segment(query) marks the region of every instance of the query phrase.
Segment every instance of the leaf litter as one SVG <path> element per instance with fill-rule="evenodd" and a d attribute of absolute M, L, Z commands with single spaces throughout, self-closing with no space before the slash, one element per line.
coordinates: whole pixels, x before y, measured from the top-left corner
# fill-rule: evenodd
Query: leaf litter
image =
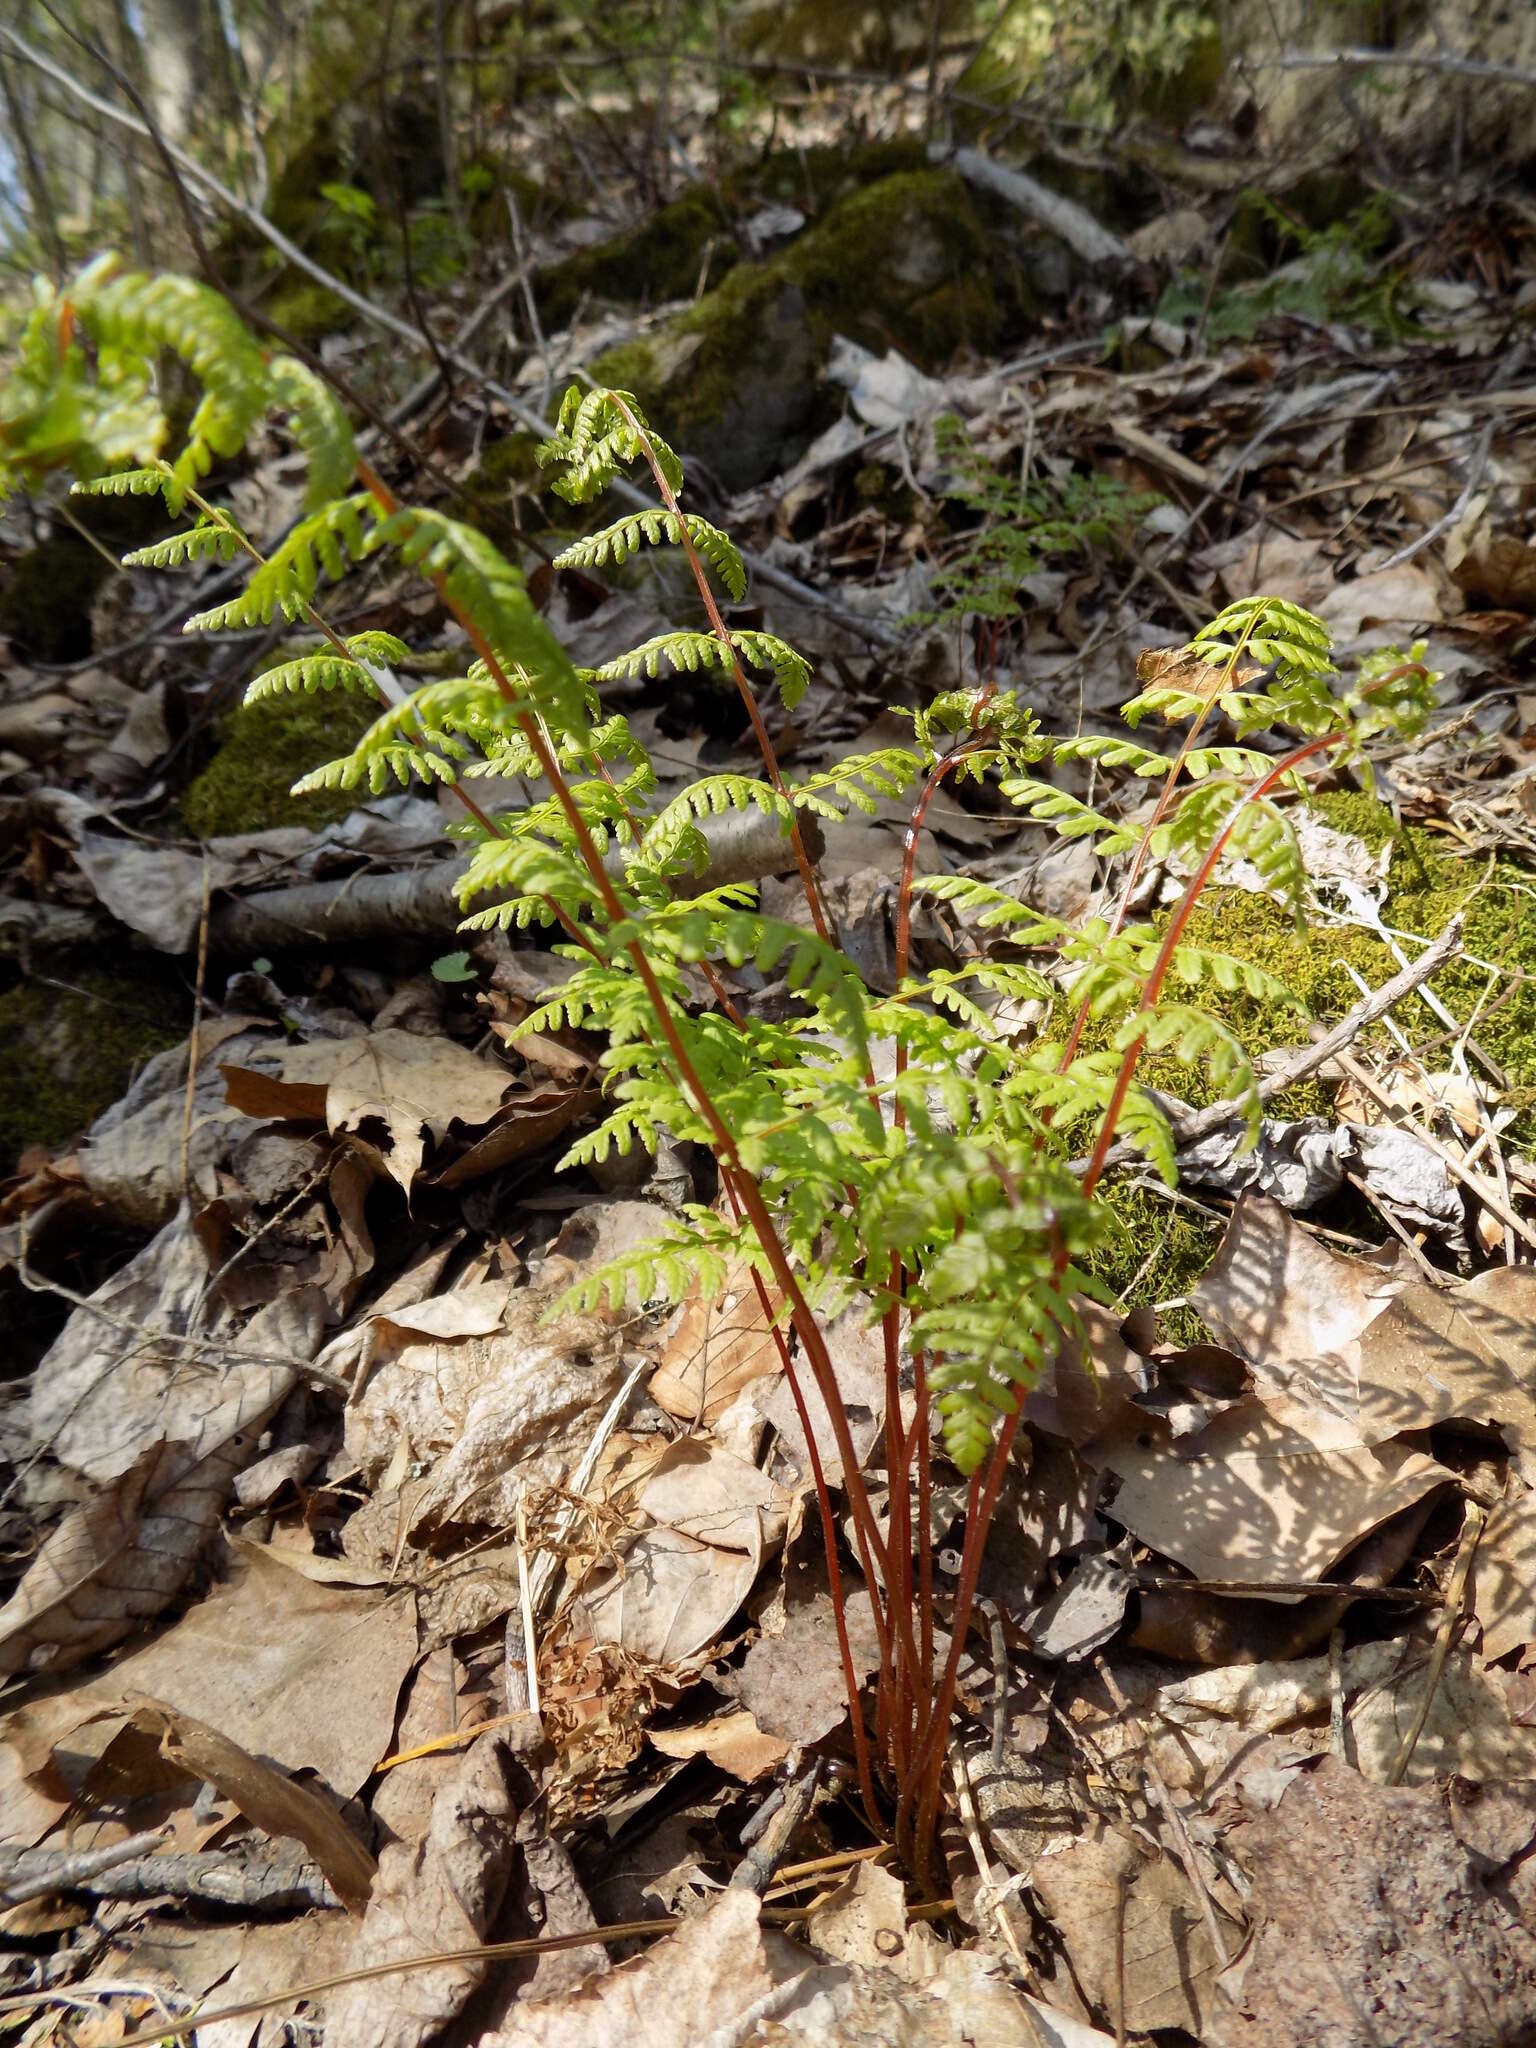
<path fill-rule="evenodd" d="M 1460 962 L 1487 984 L 1457 1018 L 1410 998 L 1321 1073 L 1326 1107 L 1271 1115 L 1253 1155 L 1223 1126 L 1181 1154 L 1201 1267 L 1159 1292 L 1163 1201 L 1115 1306 L 1086 1305 L 1093 1372 L 1059 1359 L 1032 1392 L 982 1588 L 993 1617 L 964 1650 L 959 1727 L 977 1830 L 945 1838 L 953 1914 L 922 1918 L 852 1812 L 843 1672 L 806 1444 L 773 1325 L 746 1273 L 675 1311 L 548 1316 L 564 1287 L 712 1189 L 697 1158 L 555 1170 L 561 1139 L 597 1114 L 592 1042 L 520 1028 L 566 963 L 486 936 L 434 982 L 431 951 L 458 943 L 436 806 L 375 799 L 338 826 L 225 835 L 194 851 L 131 830 L 111 804 L 164 757 L 189 681 L 155 643 L 111 702 L 112 789 L 86 783 L 75 692 L 47 690 L 6 728 L 7 932 L 82 929 L 215 960 L 193 1040 L 147 1061 L 118 1103 L 0 1190 L 13 1294 L 50 1312 L 0 1412 L 12 1592 L 0 1616 L 0 1887 L 21 1850 L 54 1858 L 48 1970 L 22 1948 L 5 1965 L 17 1993 L 135 1981 L 144 2023 L 386 1963 L 421 1965 L 287 2002 L 311 2035 L 339 2043 L 911 2042 L 1489 2040 L 1514 2036 L 1536 2012 L 1536 1360 L 1531 1248 L 1530 1092 L 1482 1042 L 1527 995 L 1500 958 Z M 1536 471 L 1514 431 L 1536 402 L 1499 384 L 1485 293 L 1467 312 L 1460 369 L 1411 340 L 1290 317 L 1210 337 L 1162 312 L 1123 321 L 1115 368 L 1095 362 L 1111 300 L 1079 275 L 1033 362 L 958 361 L 944 377 L 844 341 L 828 373 L 849 414 L 731 508 L 767 557 L 902 639 L 889 657 L 802 597 L 762 598 L 776 628 L 818 649 L 825 674 L 780 746 L 811 773 L 915 688 L 1021 680 L 1039 707 L 1104 732 L 1132 673 L 1168 680 L 1189 615 L 1260 587 L 1317 606 L 1352 656 L 1419 637 L 1443 679 L 1440 731 L 1376 771 L 1393 822 L 1476 878 L 1533 873 L 1532 714 L 1517 668 L 1536 611 L 1528 508 Z M 913 628 L 953 539 L 932 511 L 953 481 L 944 413 L 996 464 L 1092 473 L 1165 494 L 1118 559 L 1036 564 L 1007 633 Z M 1117 883 L 1081 845 L 1048 852 L 944 792 L 922 839 L 926 866 L 963 865 L 1074 918 L 1105 906 Z M 907 814 L 887 803 L 828 832 L 823 870 L 849 949 L 874 987 L 892 984 L 891 879 Z M 1400 949 L 1434 934 L 1393 928 L 1402 849 L 1351 829 L 1348 803 L 1305 847 L 1331 938 Z M 857 1309 L 830 1336 L 868 1482 L 883 1488 L 881 1351 Z M 628 685 L 625 706 L 679 780 L 722 752 L 707 718 Z M 1165 279 L 1222 236 L 1221 208 L 1197 187 L 1132 238 Z M 731 1878 L 814 1775 L 765 1900 Z M 174 1887 L 181 1860 L 213 1855 L 238 1902 L 222 1917 Z M 862 1677 L 877 1663 L 870 1603 L 843 1551 L 851 1659 Z M 952 1487 L 931 1503 L 943 1619 L 965 1499 Z M 324 1906 L 257 1918 L 261 1874 L 296 1869 Z M 316 904 L 348 897 L 356 952 L 314 956 Z M 119 1891 L 71 1864 L 153 1831 Z M 571 639 L 606 645 L 593 591 L 559 590 Z M 634 1895 L 650 1932 L 596 1944 L 606 1899 Z M 250 2048 L 256 2014 L 197 2021 L 198 2041 Z M 277 966 L 229 935 L 295 918 Z M 1109 773 L 1094 795 L 1133 816 L 1144 791 Z M 920 943 L 958 961 L 968 934 L 935 919 Z M 811 1436 L 838 1481 L 824 1410 L 810 1398 Z M 566 1943 L 492 1961 L 487 1943 Z"/>

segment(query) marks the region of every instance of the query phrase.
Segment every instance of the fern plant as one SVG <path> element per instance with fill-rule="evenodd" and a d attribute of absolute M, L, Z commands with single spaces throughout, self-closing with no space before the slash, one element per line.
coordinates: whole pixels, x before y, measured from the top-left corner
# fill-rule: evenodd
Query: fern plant
<path fill-rule="evenodd" d="M 356 687 L 380 700 L 379 716 L 347 756 L 318 768 L 303 788 L 444 784 L 463 805 L 465 927 L 543 926 L 572 969 L 526 1028 L 577 1026 L 604 1034 L 605 1115 L 570 1148 L 570 1164 L 656 1145 L 662 1132 L 709 1147 L 719 1166 L 721 1203 L 688 1207 L 656 1242 L 582 1279 L 568 1306 L 713 1292 L 736 1263 L 751 1271 L 810 1445 L 863 1800 L 918 1872 L 927 1873 L 954 1689 L 986 1538 L 1029 1384 L 1059 1347 L 1079 1341 L 1078 1304 L 1098 1291 L 1084 1269 L 1103 1228 L 1096 1188 L 1114 1137 L 1127 1137 L 1170 1183 L 1177 1176 L 1172 1132 L 1135 1072 L 1144 1050 L 1203 1066 L 1255 1131 L 1258 1100 L 1246 1051 L 1200 994 L 1241 987 L 1272 1000 L 1279 986 L 1261 969 L 1185 943 L 1189 913 L 1223 860 L 1239 852 L 1301 916 L 1306 882 L 1286 797 L 1304 796 L 1308 762 L 1356 760 L 1372 733 L 1411 727 L 1425 712 L 1429 678 L 1418 660 L 1383 663 L 1342 688 L 1320 622 L 1276 598 L 1233 605 L 1175 659 L 1153 662 L 1126 714 L 1186 726 L 1175 751 L 1139 739 L 1053 738 L 1011 691 L 951 691 L 910 715 L 911 740 L 789 783 L 776 760 L 756 692 L 773 687 L 791 704 L 808 685 L 809 663 L 773 634 L 730 630 L 720 600 L 743 594 L 746 572 L 729 537 L 682 507 L 683 466 L 624 391 L 569 392 L 540 458 L 572 502 L 593 500 L 624 469 L 650 474 L 658 503 L 575 544 L 563 559 L 597 565 L 647 547 L 681 548 L 696 580 L 710 631 L 672 633 L 578 671 L 535 611 L 519 573 L 479 534 L 429 507 L 405 506 L 354 452 L 346 416 L 325 387 L 262 355 L 211 291 L 101 265 L 58 301 L 42 295 L 0 404 L 0 483 L 32 483 L 54 466 L 87 472 L 77 489 L 159 493 L 189 528 L 133 559 L 149 567 L 244 554 L 252 568 L 240 595 L 187 621 L 189 632 L 305 619 L 318 643 L 251 682 L 251 698 Z M 1128 876 L 1112 916 L 1074 928 L 973 877 L 916 875 L 917 835 L 940 786 L 988 778 L 1025 814 L 1123 864 Z M 644 747 L 598 691 L 605 677 L 710 666 L 732 677 L 756 736 L 763 772 L 709 776 L 662 804 Z M 840 946 L 798 824 L 901 796 L 912 804 L 897 897 L 895 991 L 872 992 Z M 404 643 L 380 632 L 341 636 L 318 609 L 323 585 L 387 550 L 431 581 L 470 642 L 464 673 L 403 688 Z M 268 557 L 200 487 L 214 460 L 274 415 L 310 458 L 310 507 Z M 887 1518 L 875 1512 L 823 1335 L 827 1318 L 859 1302 L 883 1332 Z M 802 880 L 803 919 L 767 917 L 751 883 L 706 886 L 709 819 L 751 807 L 776 820 Z M 805 1405 L 809 1381 L 827 1406 L 880 1650 L 868 1714 L 846 1632 L 837 1517 Z M 969 1479 L 966 1531 L 946 1657 L 935 1660 L 935 1570 L 928 1509 L 939 1455 Z M 1053 771 L 1087 757 L 1161 784 L 1152 821 L 1138 833 L 1055 785 Z M 919 891 L 952 907 L 975 942 L 960 967 L 911 972 L 910 911 Z M 1070 1030 L 1020 1046 L 993 1028 L 994 1007 L 1065 988 L 1078 1008 Z M 186 446 L 168 458 L 155 359 L 169 347 L 203 383 Z M 1153 856 L 1188 873 L 1184 896 L 1163 924 L 1128 920 L 1136 873 Z M 748 966 L 788 981 L 795 1013 L 769 1020 L 731 997 L 726 975 Z M 1217 716 L 1236 739 L 1199 744 Z M 917 1402 L 909 1424 L 902 1403 L 907 1366 Z"/>

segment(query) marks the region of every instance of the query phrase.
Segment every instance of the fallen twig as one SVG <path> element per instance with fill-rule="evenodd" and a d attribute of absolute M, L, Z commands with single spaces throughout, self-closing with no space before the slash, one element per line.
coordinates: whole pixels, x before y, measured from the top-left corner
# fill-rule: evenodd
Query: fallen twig
<path fill-rule="evenodd" d="M 164 1896 L 198 1900 L 248 1912 L 297 1913 L 326 1908 L 340 1909 L 341 1903 L 315 1865 L 302 1861 L 261 1863 L 210 1852 L 169 1855 L 143 1852 L 146 1845 L 159 1844 L 161 1836 L 136 1835 L 110 1849 L 74 1855 L 48 1850 L 21 1851 L 0 1895 L 7 1903 L 69 1891 L 100 1898 L 144 1899 Z"/>
<path fill-rule="evenodd" d="M 1468 1577 L 1487 1518 L 1484 1509 L 1474 1501 L 1469 1502 L 1446 1599 L 1445 1609 L 1432 1651 L 1424 1689 L 1413 1723 L 1404 1735 L 1385 1781 L 1390 1786 L 1400 1785 L 1424 1729 L 1458 1622 L 1462 1619 L 1462 1608 Z"/>
<path fill-rule="evenodd" d="M 85 1888 L 91 1880 L 105 1877 L 119 1867 L 147 1856 L 161 1847 L 164 1839 L 162 1832 L 151 1829 L 102 1848 L 74 1852 L 55 1849 L 0 1849 L 0 1903 L 10 1907 L 60 1890 Z"/>
<path fill-rule="evenodd" d="M 979 150 L 961 147 L 950 154 L 942 148 L 931 149 L 930 156 L 947 161 L 968 182 L 994 192 L 1064 242 L 1081 260 L 1090 265 L 1131 269 L 1135 260 L 1124 242 L 1106 229 L 1085 209 L 1014 168 L 999 164 Z"/>

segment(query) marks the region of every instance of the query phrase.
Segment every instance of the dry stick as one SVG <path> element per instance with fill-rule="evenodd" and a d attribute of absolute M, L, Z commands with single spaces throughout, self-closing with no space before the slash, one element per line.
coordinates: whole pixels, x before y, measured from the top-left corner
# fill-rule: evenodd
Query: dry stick
<path fill-rule="evenodd" d="M 1531 1249 L 1536 1250 L 1536 1230 L 1517 1215 L 1496 1189 L 1483 1176 L 1470 1172 L 1451 1149 L 1416 1122 L 1400 1120 L 1400 1111 L 1378 1086 L 1372 1076 L 1346 1051 L 1336 1053 L 1337 1061 L 1351 1081 L 1385 1113 L 1396 1128 L 1404 1130 L 1434 1153 L 1454 1179 L 1460 1183 L 1509 1230 L 1514 1231 Z"/>
<path fill-rule="evenodd" d="M 1182 1814 L 1171 1794 L 1152 1751 L 1150 1740 L 1100 1652 L 1093 1655 L 1093 1663 L 1132 1741 L 1139 1741 L 1143 1752 L 1146 1775 L 1169 1822 L 1180 1859 L 1196 1897 L 1215 1953 L 1224 1969 L 1231 1959 Z"/>
<path fill-rule="evenodd" d="M 207 967 L 211 895 L 211 867 L 205 850 L 203 862 L 202 886 L 193 1010 L 187 1050 L 188 1068 L 183 1110 L 180 1156 L 180 1177 L 183 1194 L 190 1196 L 189 1160 L 198 1060 L 199 1035 Z"/>
<path fill-rule="evenodd" d="M 115 1868 L 149 1855 L 163 1846 L 165 1838 L 161 1830 L 150 1830 L 99 1849 L 76 1852 L 0 1850 L 0 1902 L 8 1907 L 78 1885 Z"/>
<path fill-rule="evenodd" d="M 1399 1786 L 1425 1727 L 1457 1625 L 1461 1620 L 1467 1581 L 1487 1519 L 1484 1509 L 1474 1501 L 1469 1502 L 1445 1604 L 1445 1611 L 1434 1642 L 1424 1689 L 1414 1720 L 1402 1740 L 1385 1780 L 1388 1786 Z"/>
<path fill-rule="evenodd" d="M 1481 481 L 1491 453 L 1497 422 L 1491 419 L 1484 427 L 1473 456 L 1466 483 L 1456 500 L 1446 512 L 1412 542 L 1395 552 L 1377 566 L 1373 573 L 1377 573 L 1406 564 L 1430 546 L 1442 534 L 1455 526 L 1465 511 Z"/>
<path fill-rule="evenodd" d="M 1536 70 L 1450 54 L 1416 54 L 1403 51 L 1350 47 L 1322 53 L 1287 51 L 1271 56 L 1251 59 L 1257 68 L 1288 70 L 1369 68 L 1376 67 L 1423 69 L 1451 75 L 1526 86 L 1536 86 Z"/>
<path fill-rule="evenodd" d="M 676 1917 L 661 1917 L 553 1936 L 499 1942 L 396 1959 L 283 1988 L 259 1997 L 161 2023 L 122 2038 L 116 2048 L 161 2048 L 161 2044 L 224 2021 L 257 2016 L 285 2004 L 313 2001 L 325 1993 L 352 1984 L 456 1964 L 482 1965 L 606 1943 L 669 1934 L 683 1923 Z M 59 1999 L 62 1994 L 35 1993 L 0 1996 L 0 2012 L 28 2012 Z M 792 1912 L 782 1916 L 791 1920 L 801 1916 Z"/>

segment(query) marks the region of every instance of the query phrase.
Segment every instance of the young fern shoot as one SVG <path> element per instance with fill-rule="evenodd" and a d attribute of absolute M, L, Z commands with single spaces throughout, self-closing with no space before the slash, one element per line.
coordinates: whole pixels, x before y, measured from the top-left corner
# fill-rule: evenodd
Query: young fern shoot
<path fill-rule="evenodd" d="M 70 467 L 98 492 L 157 492 L 191 527 L 129 559 L 146 568 L 252 558 L 243 591 L 188 621 L 188 630 L 221 631 L 283 617 L 313 625 L 319 644 L 254 678 L 247 700 L 356 688 L 382 703 L 357 745 L 300 786 L 377 791 L 418 781 L 454 790 L 463 807 L 465 929 L 543 927 L 571 970 L 526 1026 L 601 1034 L 605 1112 L 567 1151 L 570 1166 L 672 1139 L 706 1146 L 720 1167 L 721 1205 L 690 1204 L 653 1243 L 583 1278 L 567 1305 L 669 1301 L 750 1270 L 807 1432 L 864 1803 L 920 1876 L 928 1870 L 955 1684 L 986 1540 L 1029 1387 L 1053 1356 L 1081 1345 L 1079 1304 L 1100 1294 L 1088 1268 L 1105 1224 L 1095 1187 L 1115 1137 L 1127 1138 L 1170 1184 L 1177 1178 L 1173 1136 L 1157 1101 L 1134 1078 L 1145 1050 L 1199 1067 L 1256 1134 L 1259 1104 L 1248 1054 L 1203 990 L 1283 994 L 1266 971 L 1187 942 L 1190 912 L 1225 860 L 1239 854 L 1302 916 L 1308 887 L 1289 806 L 1318 758 L 1364 767 L 1364 743 L 1423 718 L 1430 679 L 1418 659 L 1379 658 L 1341 689 L 1322 623 L 1276 598 L 1232 606 L 1125 706 L 1129 726 L 1153 715 L 1188 731 L 1171 754 L 1128 735 L 1052 738 L 1012 691 L 952 691 L 910 714 L 911 740 L 787 781 L 774 752 L 753 676 L 792 706 L 809 686 L 810 663 L 772 632 L 730 630 L 722 604 L 745 594 L 745 569 L 730 537 L 683 507 L 684 467 L 627 392 L 571 390 L 541 455 L 563 497 L 586 503 L 627 467 L 649 471 L 660 502 L 574 544 L 560 560 L 599 567 L 648 548 L 681 548 L 697 580 L 710 630 L 666 634 L 579 671 L 534 608 L 520 574 L 481 534 L 431 507 L 405 505 L 355 454 L 345 412 L 302 366 L 267 358 L 212 291 L 96 264 L 58 301 L 43 292 L 0 400 L 0 487 Z M 1024 817 L 1129 869 L 1112 915 L 1073 926 L 975 878 L 916 874 L 918 830 L 945 780 L 989 781 Z M 764 772 L 707 776 L 664 804 L 645 747 L 601 699 L 604 682 L 669 670 L 729 674 L 753 726 Z M 897 893 L 896 988 L 872 990 L 834 940 L 799 819 L 836 820 L 897 797 L 912 804 Z M 379 631 L 341 636 L 317 608 L 321 586 L 386 553 L 431 581 L 470 643 L 463 673 L 404 688 L 405 643 Z M 265 557 L 200 488 L 212 466 L 277 416 L 310 461 L 306 512 Z M 885 1516 L 876 1512 L 826 1343 L 825 1321 L 852 1304 L 882 1329 L 886 1363 Z M 765 915 L 753 883 L 708 884 L 710 820 L 752 808 L 777 821 L 805 894 L 804 923 Z M 856 1561 L 872 1604 L 880 1660 L 869 1712 L 848 1643 L 838 1514 L 807 1410 L 812 1385 L 830 1416 Z M 929 1507 L 940 1456 L 969 1481 L 965 1536 L 942 1667 L 934 1654 L 939 1583 Z M 1151 823 L 1139 831 L 1072 795 L 1056 774 L 1087 758 L 1162 785 Z M 916 893 L 947 906 L 968 932 L 969 955 L 957 966 L 913 972 L 909 920 Z M 156 359 L 170 348 L 203 388 L 185 448 L 168 462 Z M 1153 859 L 1190 878 L 1170 919 L 1131 921 L 1134 878 Z M 997 1005 L 1035 998 L 1059 1025 L 1020 1045 L 994 1026 Z M 753 977 L 783 976 L 791 1014 L 757 1014 Z M 1197 743 L 1218 716 L 1233 739 Z M 699 1002 L 693 969 L 702 969 L 716 1000 Z"/>

